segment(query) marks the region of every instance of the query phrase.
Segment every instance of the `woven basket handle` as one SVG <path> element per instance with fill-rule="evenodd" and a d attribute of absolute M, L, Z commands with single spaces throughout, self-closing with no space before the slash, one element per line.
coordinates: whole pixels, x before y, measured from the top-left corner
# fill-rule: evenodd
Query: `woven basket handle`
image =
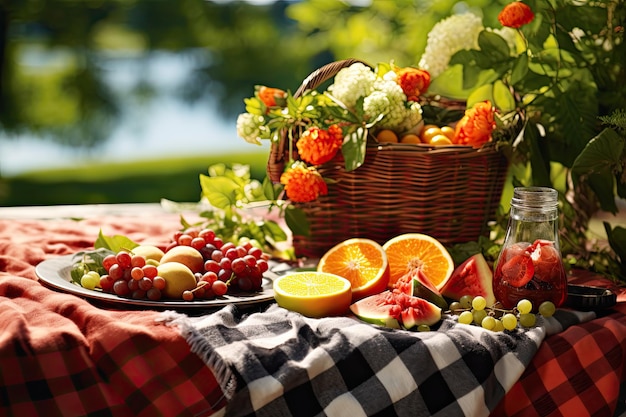
<path fill-rule="evenodd" d="M 355 63 L 361 63 L 369 67 L 369 64 L 357 59 L 350 58 L 348 59 L 342 60 L 329 63 L 311 73 L 308 77 L 304 79 L 302 83 L 294 95 L 294 97 L 299 97 L 306 91 L 315 89 L 324 82 L 333 77 L 342 69 L 350 66 Z"/>
<path fill-rule="evenodd" d="M 351 58 L 343 60 L 332 62 L 314 71 L 304 79 L 302 83 L 296 91 L 294 97 L 299 97 L 307 91 L 315 89 L 324 82 L 335 76 L 341 69 L 346 68 L 358 62 L 368 66 L 370 65 L 358 59 Z M 278 143 L 272 142 L 270 149 L 270 153 L 267 165 L 267 170 L 268 176 L 272 181 L 276 183 L 280 182 L 280 177 L 284 170 L 286 162 L 289 160 L 289 147 L 287 143 L 288 137 L 287 132 L 283 132 Z M 297 151 L 294 145 L 292 159 L 298 159 Z"/>

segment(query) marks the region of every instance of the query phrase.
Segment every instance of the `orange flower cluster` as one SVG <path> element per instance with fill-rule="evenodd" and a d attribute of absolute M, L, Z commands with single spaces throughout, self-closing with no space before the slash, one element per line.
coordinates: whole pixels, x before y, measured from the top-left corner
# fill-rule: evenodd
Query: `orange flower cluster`
<path fill-rule="evenodd" d="M 514 28 L 518 28 L 531 22 L 532 22 L 535 16 L 531 8 L 527 5 L 518 1 L 516 1 L 505 6 L 499 14 L 498 17 L 499 22 L 504 26 Z"/>
<path fill-rule="evenodd" d="M 496 126 L 494 117 L 495 109 L 489 100 L 477 103 L 471 108 L 466 110 L 464 116 L 457 124 L 455 129 L 454 142 L 459 144 L 470 145 L 476 148 L 491 140 L 491 135 Z"/>
<path fill-rule="evenodd" d="M 258 98 L 268 107 L 274 107 L 278 105 L 278 102 L 285 100 L 287 96 L 286 92 L 280 89 L 271 87 L 261 86 L 257 90 Z"/>
<path fill-rule="evenodd" d="M 313 165 L 319 165 L 327 162 L 331 160 L 341 148 L 343 140 L 343 135 L 341 129 L 338 125 L 333 124 L 326 131 L 317 127 L 312 127 L 306 130 L 300 137 L 296 145 L 300 156 L 303 160 Z"/>
<path fill-rule="evenodd" d="M 406 67 L 401 69 L 397 70 L 397 80 L 408 100 L 417 102 L 420 95 L 426 92 L 430 84 L 431 77 L 428 71 L 410 67 Z"/>
<path fill-rule="evenodd" d="M 281 175 L 280 181 L 284 186 L 287 197 L 294 202 L 304 203 L 314 201 L 321 195 L 328 194 L 327 184 L 316 169 L 307 167 L 302 161 L 295 163 Z"/>

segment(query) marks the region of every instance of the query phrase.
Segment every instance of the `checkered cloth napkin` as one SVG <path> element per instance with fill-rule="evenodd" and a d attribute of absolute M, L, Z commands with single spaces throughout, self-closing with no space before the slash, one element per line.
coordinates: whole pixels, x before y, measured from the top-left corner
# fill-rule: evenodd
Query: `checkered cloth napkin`
<path fill-rule="evenodd" d="M 168 324 L 178 326 L 192 348 L 213 371 L 229 401 L 224 411 L 227 416 L 391 416 L 488 416 L 526 369 L 546 335 L 558 333 L 569 325 L 590 320 L 595 314 L 559 310 L 555 317 L 542 321 L 535 328 L 510 332 L 491 332 L 476 326 L 461 325 L 451 318 L 445 318 L 436 332 L 413 332 L 380 328 L 349 317 L 310 319 L 273 304 L 266 311 L 243 315 L 233 306 L 228 306 L 211 315 L 194 318 L 172 312 L 164 312 L 161 319 Z"/>

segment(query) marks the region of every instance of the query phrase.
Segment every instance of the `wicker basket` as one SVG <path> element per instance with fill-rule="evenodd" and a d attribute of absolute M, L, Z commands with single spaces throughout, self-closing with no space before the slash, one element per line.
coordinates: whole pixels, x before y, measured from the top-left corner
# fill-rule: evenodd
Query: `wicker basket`
<path fill-rule="evenodd" d="M 507 157 L 492 142 L 479 149 L 463 146 L 434 147 L 422 144 L 383 144 L 372 139 L 368 141 L 365 162 L 357 170 L 346 172 L 340 155 L 332 161 L 317 168 L 323 177 L 335 180 L 328 187 L 328 194 L 311 203 L 297 205 L 305 211 L 310 224 L 310 236 L 293 236 L 294 248 L 298 256 L 319 257 L 335 244 L 352 237 L 370 238 L 382 244 L 394 236 L 410 232 L 425 233 L 438 239 L 445 245 L 472 241 L 488 233 L 487 223 L 496 215 L 509 165 Z M 313 72 L 295 93 L 296 97 L 309 89 L 313 89 L 336 74 L 340 69 L 360 61 L 351 59 L 331 63 Z M 267 168 L 269 177 L 277 183 L 289 158 L 286 134 L 280 142 L 272 144 Z M 292 158 L 299 159 L 295 153 Z"/>

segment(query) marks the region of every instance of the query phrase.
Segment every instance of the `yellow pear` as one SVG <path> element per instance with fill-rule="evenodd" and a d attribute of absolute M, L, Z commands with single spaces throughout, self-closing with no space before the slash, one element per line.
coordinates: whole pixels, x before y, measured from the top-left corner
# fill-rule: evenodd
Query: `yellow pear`
<path fill-rule="evenodd" d="M 165 298 L 174 299 L 181 299 L 184 291 L 194 289 L 197 285 L 196 279 L 193 272 L 184 264 L 177 262 L 165 262 L 167 263 L 162 263 L 157 267 L 158 275 L 164 278 L 166 282 L 165 288 L 162 290 L 162 294 Z"/>
<path fill-rule="evenodd" d="M 132 249 L 132 253 L 136 255 L 143 256 L 146 260 L 150 260 L 160 261 L 164 254 L 163 250 L 153 245 L 140 245 Z"/>
<path fill-rule="evenodd" d="M 204 272 L 204 259 L 201 253 L 196 249 L 190 246 L 179 245 L 181 246 L 176 246 L 168 250 L 163 256 L 160 261 L 161 264 L 169 262 L 178 262 L 187 266 L 193 273 Z"/>

